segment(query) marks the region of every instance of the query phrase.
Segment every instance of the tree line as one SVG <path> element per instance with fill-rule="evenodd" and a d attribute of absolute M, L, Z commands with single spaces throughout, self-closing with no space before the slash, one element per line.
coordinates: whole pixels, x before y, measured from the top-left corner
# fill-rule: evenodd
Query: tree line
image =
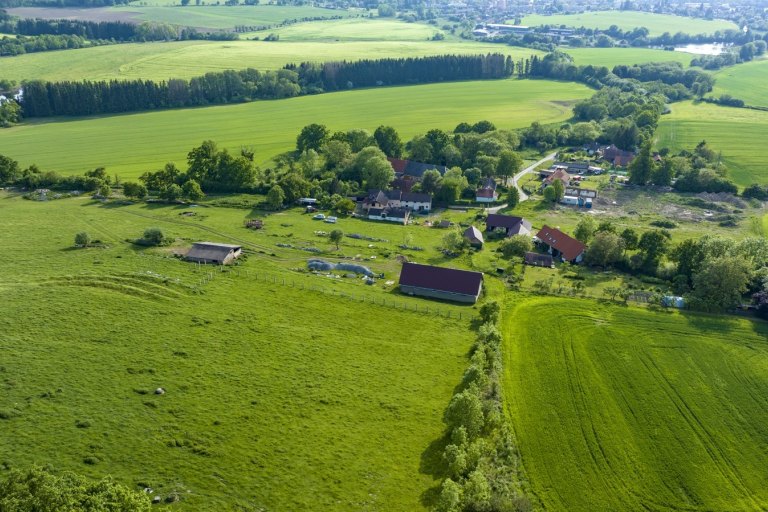
<path fill-rule="evenodd" d="M 278 99 L 345 88 L 414 83 L 427 83 L 450 80 L 502 78 L 509 75 L 512 65 L 511 60 L 500 54 L 469 56 L 444 56 L 402 59 L 390 59 L 314 64 L 306 63 L 275 71 L 260 71 L 253 69 L 237 71 L 212 72 L 189 80 L 179 79 L 157 82 L 148 80 L 60 82 L 29 81 L 23 84 L 22 108 L 24 117 L 79 116 L 252 101 L 258 99 Z"/>

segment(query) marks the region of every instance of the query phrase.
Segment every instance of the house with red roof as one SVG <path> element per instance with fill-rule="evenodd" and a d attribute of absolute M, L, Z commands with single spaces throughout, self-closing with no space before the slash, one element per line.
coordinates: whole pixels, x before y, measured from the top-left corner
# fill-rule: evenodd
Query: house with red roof
<path fill-rule="evenodd" d="M 548 253 L 554 257 L 559 258 L 563 261 L 574 263 L 580 263 L 583 259 L 587 246 L 577 239 L 571 237 L 559 230 L 545 225 L 542 227 L 534 238 L 534 241 L 546 248 Z"/>

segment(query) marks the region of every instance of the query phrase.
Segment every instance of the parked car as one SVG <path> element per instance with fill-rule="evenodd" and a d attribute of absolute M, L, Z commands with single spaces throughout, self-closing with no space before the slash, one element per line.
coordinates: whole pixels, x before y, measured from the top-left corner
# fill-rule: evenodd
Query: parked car
<path fill-rule="evenodd" d="M 323 220 L 326 218 L 324 214 L 320 213 L 317 214 L 312 217 L 312 218 L 316 220 Z"/>
<path fill-rule="evenodd" d="M 334 216 L 330 216 L 325 219 L 326 224 L 327 223 L 331 223 L 335 224 L 337 222 L 338 218 Z"/>

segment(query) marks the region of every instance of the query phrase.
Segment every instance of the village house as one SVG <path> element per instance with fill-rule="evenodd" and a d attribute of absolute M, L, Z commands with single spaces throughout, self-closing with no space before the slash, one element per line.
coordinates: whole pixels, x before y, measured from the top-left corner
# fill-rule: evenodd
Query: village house
<path fill-rule="evenodd" d="M 632 152 L 619 149 L 615 145 L 611 145 L 602 149 L 602 158 L 615 167 L 627 167 L 634 159 L 636 155 Z"/>
<path fill-rule="evenodd" d="M 405 294 L 466 303 L 476 303 L 482 291 L 483 273 L 411 263 L 404 263 L 401 271 L 399 283 L 400 291 Z"/>
<path fill-rule="evenodd" d="M 484 239 L 482 234 L 479 229 L 474 226 L 470 226 L 464 231 L 463 236 L 469 243 L 471 247 L 481 248 L 484 244 Z"/>
<path fill-rule="evenodd" d="M 366 216 L 369 220 L 380 220 L 400 223 L 407 226 L 411 214 L 411 210 L 407 208 L 391 207 L 387 207 L 381 208 L 371 208 L 367 211 Z"/>
<path fill-rule="evenodd" d="M 361 206 L 363 210 L 367 211 L 373 208 L 408 208 L 413 211 L 426 213 L 431 211 L 432 202 L 432 198 L 430 194 L 405 192 L 398 190 L 382 191 L 384 190 L 371 190 L 368 194 L 361 202 Z"/>
<path fill-rule="evenodd" d="M 498 200 L 497 183 L 491 178 L 486 178 L 481 185 L 481 186 L 476 192 L 476 202 L 485 203 L 490 203 L 494 202 Z"/>
<path fill-rule="evenodd" d="M 571 177 L 567 171 L 562 168 L 558 168 L 550 175 L 544 178 L 541 189 L 543 190 L 558 180 L 562 182 L 564 187 L 568 187 L 571 181 Z"/>
<path fill-rule="evenodd" d="M 225 265 L 231 263 L 242 254 L 242 246 L 209 242 L 198 242 L 193 244 L 192 247 L 187 253 L 185 257 L 186 260 L 199 263 Z"/>
<path fill-rule="evenodd" d="M 486 232 L 492 232 L 498 230 L 503 231 L 508 238 L 515 235 L 530 235 L 531 233 L 532 226 L 530 222 L 520 217 L 497 214 L 489 214 L 486 220 Z"/>
<path fill-rule="evenodd" d="M 586 245 L 580 241 L 567 235 L 559 230 L 545 225 L 541 229 L 534 238 L 534 241 L 545 248 L 549 254 L 562 260 L 573 263 L 580 263 L 583 259 L 584 254 L 586 250 Z"/>

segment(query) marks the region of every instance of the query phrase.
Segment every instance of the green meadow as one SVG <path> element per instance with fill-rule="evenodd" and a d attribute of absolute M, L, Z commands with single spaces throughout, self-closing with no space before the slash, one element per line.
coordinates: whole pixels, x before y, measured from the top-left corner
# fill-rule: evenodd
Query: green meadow
<path fill-rule="evenodd" d="M 768 96 L 765 85 L 768 80 L 768 59 L 762 59 L 739 65 L 724 68 L 715 73 L 716 82 L 712 95 L 717 96 L 728 94 L 735 98 L 743 100 L 747 105 L 754 106 L 768 107 Z"/>
<path fill-rule="evenodd" d="M 651 36 L 657 36 L 667 32 L 674 34 L 678 32 L 693 34 L 706 33 L 708 34 L 728 29 L 736 30 L 740 28 L 733 22 L 726 20 L 709 20 L 671 15 L 632 11 L 596 11 L 572 15 L 536 15 L 526 16 L 522 21 L 524 25 L 535 26 L 546 25 L 576 27 L 583 27 L 595 29 L 607 29 L 614 24 L 624 31 L 640 27 L 647 27 Z"/>
<path fill-rule="evenodd" d="M 308 23 L 301 23 L 249 34 L 263 37 L 271 33 L 278 35 L 280 40 L 289 41 L 421 41 L 428 40 L 437 33 L 445 35 L 443 31 L 430 25 L 404 22 L 390 19 L 348 19 L 344 20 L 320 21 Z"/>
<path fill-rule="evenodd" d="M 694 56 L 688 53 L 667 51 L 655 49 L 641 48 L 568 48 L 563 50 L 574 58 L 574 62 L 578 65 L 584 65 L 605 66 L 611 68 L 617 65 L 629 65 L 653 62 L 678 62 L 687 68 Z"/>
<path fill-rule="evenodd" d="M 116 173 L 125 178 L 135 178 L 146 171 L 162 167 L 168 160 L 184 164 L 187 152 L 208 138 L 223 146 L 237 152 L 243 146 L 253 146 L 258 163 L 267 164 L 275 155 L 294 148 L 296 137 L 302 128 L 311 123 L 325 123 L 332 131 L 362 128 L 373 131 L 379 125 L 392 125 L 406 139 L 432 128 L 452 129 L 461 121 L 474 122 L 487 118 L 501 128 L 522 128 L 536 120 L 546 123 L 563 121 L 571 117 L 571 102 L 591 95 L 591 90 L 579 84 L 515 79 L 509 80 L 446 83 L 415 86 L 357 90 L 272 101 L 261 101 L 244 104 L 110 116 L 88 119 L 61 119 L 27 123 L 4 131 L 0 140 L 0 153 L 18 160 L 24 166 L 35 163 L 43 168 L 78 174 L 98 166 L 105 166 L 110 174 Z"/>
<path fill-rule="evenodd" d="M 509 415 L 514 425 L 522 460 L 533 490 L 546 510 L 591 511 L 597 510 L 702 511 L 714 510 L 759 511 L 768 507 L 765 440 L 768 435 L 768 349 L 766 324 L 739 319 L 675 313 L 658 313 L 573 299 L 539 298 L 516 302 L 505 317 L 505 387 Z"/>
<path fill-rule="evenodd" d="M 516 60 L 542 53 L 529 49 L 467 41 L 427 41 L 421 38 L 417 41 L 321 41 L 313 42 L 291 41 L 266 42 L 262 41 L 188 41 L 161 43 L 137 43 L 103 46 L 73 50 L 33 53 L 0 59 L 0 76 L 19 81 L 26 79 L 39 79 L 52 81 L 73 80 L 145 79 L 164 80 L 171 78 L 191 78 L 208 72 L 252 67 L 258 69 L 279 69 L 287 64 L 305 61 L 354 60 L 373 58 L 395 58 L 450 54 L 504 53 Z"/>
<path fill-rule="evenodd" d="M 180 217 L 183 207 L 102 205 L 85 197 L 39 203 L 0 193 L 4 251 L 10 255 L 38 248 L 30 255 L 0 268 L 0 299 L 3 303 L 0 378 L 0 464 L 19 469 L 37 463 L 98 478 L 107 474 L 135 489 L 151 486 L 159 495 L 181 494 L 178 510 L 202 511 L 235 510 L 425 510 L 421 495 L 436 483 L 432 475 L 441 465 L 430 446 L 443 436 L 442 414 L 463 371 L 473 336 L 469 328 L 472 308 L 437 304 L 404 297 L 382 284 L 367 286 L 355 279 L 336 280 L 286 269 L 304 269 L 310 253 L 284 250 L 273 256 L 257 247 L 275 247 L 275 241 L 292 239 L 278 234 L 295 217 L 268 216 L 264 232 L 250 232 L 241 226 L 252 210 L 198 207 L 196 217 Z M 207 240 L 242 243 L 251 254 L 229 271 L 185 263 L 169 254 L 192 241 Z M 154 225 L 179 242 L 171 249 L 145 249 L 126 242 Z M 73 236 L 86 230 L 106 247 L 73 249 Z M 424 305 L 452 311 L 452 318 L 426 313 Z M 347 241 L 341 244 L 341 252 L 369 251 Z M 407 332 L 393 332 L 393 325 L 409 325 Z M 314 242 L 325 250 L 333 248 L 326 242 Z"/>
<path fill-rule="evenodd" d="M 768 183 L 768 172 L 765 167 L 761 149 L 768 129 L 768 112 L 719 106 L 703 103 L 682 102 L 673 104 L 671 114 L 662 117 L 657 134 L 657 147 L 668 147 L 675 150 L 684 149 L 690 150 L 704 139 L 714 150 L 722 152 L 723 161 L 727 164 L 730 177 L 742 187 L 756 182 L 764 184 Z"/>

